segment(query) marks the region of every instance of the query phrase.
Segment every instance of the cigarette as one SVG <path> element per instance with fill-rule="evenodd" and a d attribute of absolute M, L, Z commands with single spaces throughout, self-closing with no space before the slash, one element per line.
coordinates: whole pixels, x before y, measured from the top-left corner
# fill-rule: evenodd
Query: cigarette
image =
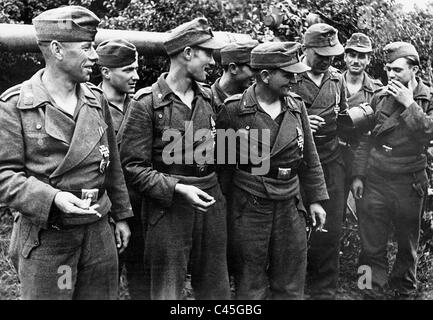
<path fill-rule="evenodd" d="M 100 218 L 103 216 L 98 212 L 94 213 Z"/>
<path fill-rule="evenodd" d="M 329 231 L 325 229 L 318 229 L 319 232 L 322 232 L 327 233 Z"/>

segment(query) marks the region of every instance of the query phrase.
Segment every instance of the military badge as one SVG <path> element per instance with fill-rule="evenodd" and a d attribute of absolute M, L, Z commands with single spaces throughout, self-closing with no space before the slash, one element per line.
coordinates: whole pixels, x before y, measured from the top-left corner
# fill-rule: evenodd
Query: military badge
<path fill-rule="evenodd" d="M 340 111 L 340 107 L 339 104 L 340 100 L 340 96 L 339 96 L 338 92 L 336 92 L 335 101 L 334 111 L 337 117 Z"/>
<path fill-rule="evenodd" d="M 101 173 L 103 175 L 106 169 L 109 165 L 110 164 L 109 157 L 110 153 L 108 147 L 104 145 L 100 145 L 99 147 L 99 151 L 101 154 L 103 158 L 100 163 L 99 170 Z"/>
<path fill-rule="evenodd" d="M 299 148 L 301 152 L 303 152 L 304 144 L 303 132 L 302 131 L 299 127 L 296 128 L 297 132 L 297 143 Z"/>
<path fill-rule="evenodd" d="M 211 132 L 212 138 L 214 138 L 215 140 L 216 134 L 216 125 L 215 121 L 212 116 L 210 116 L 210 120 Z"/>

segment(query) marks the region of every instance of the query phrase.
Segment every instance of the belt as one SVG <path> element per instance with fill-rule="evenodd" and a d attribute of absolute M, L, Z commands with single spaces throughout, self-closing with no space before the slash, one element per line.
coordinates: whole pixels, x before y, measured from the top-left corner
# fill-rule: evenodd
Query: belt
<path fill-rule="evenodd" d="M 260 176 L 267 177 L 280 180 L 288 180 L 292 178 L 297 175 L 299 169 L 295 168 L 284 168 L 278 167 L 276 168 L 270 168 L 267 174 L 263 175 L 258 175 Z M 254 167 L 247 165 L 238 165 L 238 167 L 237 168 L 243 171 L 250 173 L 252 173 L 252 169 L 254 169 Z"/>
<path fill-rule="evenodd" d="M 423 150 L 423 148 L 422 148 L 418 150 L 409 150 L 396 147 L 391 147 L 387 145 L 383 144 L 377 144 L 374 146 L 377 151 L 382 154 L 391 157 L 400 157 L 417 156 L 421 154 L 422 154 Z"/>
<path fill-rule="evenodd" d="M 195 164 L 191 165 L 179 164 L 174 164 L 168 165 L 161 163 L 154 163 L 153 168 L 158 171 L 163 173 L 170 174 L 185 176 L 203 177 L 209 175 L 215 171 L 215 165 L 211 164 Z"/>
<path fill-rule="evenodd" d="M 105 193 L 106 189 L 104 188 L 96 188 L 92 189 L 88 189 L 72 190 L 62 190 L 62 191 L 71 193 L 77 197 L 81 199 L 86 199 L 91 198 L 92 200 L 92 204 L 101 198 Z"/>
<path fill-rule="evenodd" d="M 106 190 L 105 188 L 95 188 L 93 189 L 67 190 L 61 190 L 64 192 L 68 192 L 74 195 L 80 199 L 85 199 L 92 198 L 91 205 L 92 205 L 104 195 Z M 76 225 L 65 226 L 60 223 L 59 219 L 62 213 L 58 207 L 54 203 L 51 207 L 50 213 L 49 215 L 51 220 L 49 222 L 49 228 L 59 230 L 63 230 L 72 229 L 78 226 Z"/>
<path fill-rule="evenodd" d="M 314 135 L 313 133 L 314 142 L 317 144 L 323 144 L 328 142 L 332 140 L 337 136 L 336 134 L 324 135 Z"/>

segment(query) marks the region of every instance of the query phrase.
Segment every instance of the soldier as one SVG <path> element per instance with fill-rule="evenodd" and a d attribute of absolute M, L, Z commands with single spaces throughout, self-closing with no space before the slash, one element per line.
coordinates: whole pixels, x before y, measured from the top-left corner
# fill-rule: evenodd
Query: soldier
<path fill-rule="evenodd" d="M 236 290 L 236 299 L 302 299 L 304 290 L 307 246 L 305 217 L 298 211 L 300 183 L 306 192 L 305 201 L 309 207 L 312 219 L 318 216 L 317 226 L 320 231 L 324 223 L 326 214 L 319 202 L 328 199 L 323 174 L 312 136 L 305 107 L 299 96 L 289 91 L 289 84 L 296 74 L 310 69 L 299 61 L 298 55 L 301 45 L 295 42 L 261 43 L 251 52 L 251 64 L 256 73 L 257 84 L 251 86 L 242 94 L 234 95 L 226 100 L 218 116 L 217 128 L 232 129 L 249 137 L 255 135 L 254 130 L 263 131 L 255 136 L 259 137 L 256 148 L 245 149 L 238 143 L 235 150 L 226 150 L 230 154 L 237 153 L 237 162 L 235 170 L 229 170 L 228 174 L 232 177 L 231 205 L 232 241 Z M 267 145 L 271 149 L 260 156 L 270 162 L 269 171 L 253 172 L 265 163 L 254 163 L 253 150 L 265 150 Z M 246 164 L 238 159 L 249 158 Z"/>
<path fill-rule="evenodd" d="M 103 91 L 109 106 L 113 121 L 115 133 L 117 134 L 130 101 L 130 95 L 135 93 L 135 86 L 139 78 L 137 73 L 138 65 L 138 54 L 135 46 L 126 40 L 118 39 L 114 39 L 101 42 L 96 49 L 99 58 L 98 62 L 103 80 L 99 86 Z M 131 186 L 127 186 L 134 215 L 128 222 L 131 230 L 131 237 L 129 241 L 128 247 L 119 257 L 119 273 L 125 265 L 127 271 L 128 291 L 131 299 L 145 299 L 144 288 L 144 267 L 143 258 L 144 246 L 143 229 L 141 215 L 141 196 Z"/>
<path fill-rule="evenodd" d="M 196 299 L 228 299 L 230 294 L 227 269 L 226 248 L 227 241 L 225 200 L 221 192 L 215 172 L 213 148 L 213 133 L 215 126 L 215 108 L 210 88 L 198 83 L 206 80 L 206 68 L 215 63 L 212 55 L 213 49 L 220 49 L 223 45 L 214 38 L 206 18 L 197 18 L 172 30 L 164 44 L 170 59 L 170 68 L 168 73 L 163 73 L 152 86 L 138 91 L 131 103 L 119 134 L 121 141 L 121 159 L 127 181 L 145 197 L 146 203 L 143 209 L 147 222 L 145 245 L 145 264 L 147 277 L 146 282 L 151 299 L 181 299 L 188 262 L 191 262 L 192 285 Z M 204 158 L 199 157 L 203 150 L 207 151 Z"/>
<path fill-rule="evenodd" d="M 124 219 L 131 217 L 132 213 L 120 164 L 112 122 L 107 103 L 101 90 L 95 86 L 86 84 L 98 57 L 93 47 L 93 43 L 99 20 L 91 11 L 79 6 L 67 6 L 43 12 L 33 20 L 39 45 L 46 63 L 46 68 L 39 71 L 30 79 L 8 90 L 1 96 L 0 107 L 0 187 L 1 201 L 22 212 L 15 221 L 12 235 L 10 253 L 21 283 L 21 298 L 26 299 L 116 299 L 118 294 L 118 265 L 116 243 L 119 250 L 127 246 L 130 231 Z M 115 237 L 109 219 L 115 219 Z"/>
<path fill-rule="evenodd" d="M 117 39 L 103 41 L 99 44 L 96 50 L 99 58 L 98 62 L 103 80 L 99 86 L 103 91 L 106 98 L 109 104 L 115 131 L 116 135 L 121 124 L 128 105 L 130 100 L 130 95 L 135 94 L 135 87 L 139 77 L 137 72 L 138 68 L 138 54 L 135 46 L 126 40 Z"/>
<path fill-rule="evenodd" d="M 369 37 L 362 33 L 354 33 L 347 42 L 345 48 L 344 59 L 347 70 L 343 73 L 343 77 L 346 84 L 346 95 L 349 109 L 356 107 L 364 103 L 370 103 L 375 90 L 382 86 L 380 80 L 372 79 L 365 71 L 371 60 L 371 54 L 373 51 L 371 41 Z M 349 130 L 340 143 L 342 155 L 345 162 L 346 172 L 345 199 L 347 199 L 351 182 L 352 172 L 352 165 L 354 157 L 354 153 L 358 145 L 361 134 L 368 134 L 359 130 Z"/>
<path fill-rule="evenodd" d="M 251 85 L 254 80 L 250 62 L 250 58 L 251 50 L 258 45 L 258 41 L 252 39 L 252 41 L 241 43 L 230 43 L 221 49 L 221 63 L 223 67 L 223 75 L 215 81 L 211 88 L 217 107 L 216 113 L 219 112 L 220 107 L 227 98 L 232 95 L 241 93 Z"/>
<path fill-rule="evenodd" d="M 359 224 L 362 249 L 359 261 L 360 265 L 365 265 L 371 268 L 373 290 L 366 295 L 380 298 L 388 285 L 395 290 L 396 297 L 407 298 L 417 291 L 416 274 L 417 254 L 420 226 L 421 209 L 427 185 L 425 146 L 433 137 L 433 114 L 432 91 L 415 75 L 419 70 L 419 57 L 414 45 L 403 42 L 393 42 L 384 47 L 388 85 L 375 92 L 370 105 L 375 111 L 375 125 L 370 137 L 363 139 L 356 152 L 353 168 L 354 180 L 352 186 L 352 191 L 357 199 L 361 199 L 359 211 Z M 387 245 L 391 223 L 394 227 L 398 246 L 397 256 L 389 282 L 388 275 Z"/>
<path fill-rule="evenodd" d="M 329 232 L 312 232 L 310 240 L 310 247 L 308 253 L 308 279 L 311 298 L 316 299 L 335 299 L 339 269 L 339 245 L 345 201 L 344 195 L 345 175 L 344 164 L 340 151 L 337 127 L 337 119 L 339 112 L 347 109 L 347 102 L 345 94 L 345 88 L 342 75 L 339 71 L 331 67 L 333 57 L 342 54 L 344 50 L 338 39 L 337 30 L 331 26 L 323 23 L 319 23 L 308 27 L 304 37 L 304 55 L 303 61 L 312 69 L 303 73 L 298 77 L 293 86 L 293 91 L 301 97 L 306 106 L 314 139 L 323 170 L 330 200 L 323 205 L 327 215 L 327 220 L 325 228 Z"/>

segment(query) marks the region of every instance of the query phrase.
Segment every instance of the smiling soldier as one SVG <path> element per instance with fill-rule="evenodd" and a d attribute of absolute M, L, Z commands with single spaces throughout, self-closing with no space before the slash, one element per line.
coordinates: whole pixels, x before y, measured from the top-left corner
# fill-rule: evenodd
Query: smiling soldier
<path fill-rule="evenodd" d="M 114 131 L 107 103 L 100 89 L 84 82 L 89 80 L 92 69 L 98 57 L 93 47 L 93 43 L 99 19 L 89 10 L 78 6 L 68 6 L 43 12 L 33 20 L 39 45 L 46 63 L 46 68 L 39 71 L 29 80 L 5 92 L 0 99 L 0 187 L 1 201 L 22 212 L 14 224 L 10 253 L 21 283 L 21 298 L 26 299 L 116 299 L 118 292 L 118 264 L 116 247 L 121 250 L 127 246 L 130 233 L 128 226 L 124 219 L 133 216 L 119 159 Z M 109 222 L 109 218 L 116 221 L 116 238 Z"/>
<path fill-rule="evenodd" d="M 310 240 L 310 245 L 308 253 L 308 283 L 307 290 L 310 289 L 312 299 L 334 299 L 336 294 L 339 269 L 339 244 L 345 205 L 344 191 L 345 179 L 345 172 L 344 165 L 339 144 L 337 122 L 338 115 L 348 107 L 345 92 L 345 87 L 342 75 L 339 71 L 331 66 L 334 57 L 343 54 L 344 50 L 338 39 L 338 31 L 328 24 L 318 23 L 309 27 L 304 36 L 304 57 L 303 62 L 312 69 L 299 75 L 293 87 L 293 91 L 301 97 L 306 106 L 313 135 L 323 170 L 330 200 L 323 204 L 327 214 L 327 218 L 325 227 L 328 232 L 312 232 Z"/>
<path fill-rule="evenodd" d="M 213 137 L 194 142 L 187 138 L 204 129 L 210 133 L 215 130 L 215 106 L 210 88 L 200 83 L 206 81 L 206 68 L 215 63 L 212 54 L 214 49 L 219 49 L 224 45 L 215 40 L 206 18 L 197 18 L 172 30 L 164 44 L 170 59 L 170 68 L 168 73 L 163 73 L 152 86 L 138 91 L 131 103 L 119 133 L 121 158 L 127 182 L 139 191 L 145 199 L 142 215 L 146 217 L 145 261 L 146 285 L 151 299 L 180 299 L 189 261 L 191 266 L 192 285 L 196 299 L 228 299 L 230 294 L 229 289 L 226 253 L 226 218 L 225 201 L 220 190 L 213 162 L 213 153 L 210 162 L 199 163 L 195 157 L 190 158 L 191 152 L 204 145 L 210 146 L 213 152 Z M 167 162 L 172 156 L 181 161 Z M 171 149 L 173 143 L 179 146 Z M 174 142 L 166 137 L 174 137 Z"/>
<path fill-rule="evenodd" d="M 225 100 L 218 117 L 217 126 L 222 129 L 231 129 L 237 132 L 243 131 L 253 140 L 252 131 L 256 130 L 261 132 L 260 138 L 253 138 L 258 142 L 256 147 L 244 148 L 240 139 L 235 148 L 226 152 L 238 155 L 235 163 L 231 163 L 222 170 L 221 175 L 227 175 L 231 178 L 222 178 L 226 182 L 231 184 L 230 194 L 231 198 L 229 223 L 231 256 L 236 287 L 236 299 L 303 299 L 307 253 L 306 225 L 305 218 L 299 210 L 300 204 L 300 184 L 306 192 L 305 202 L 309 207 L 312 219 L 319 230 L 323 227 L 326 216 L 320 202 L 328 199 L 324 178 L 318 155 L 313 140 L 306 109 L 300 97 L 290 91 L 290 86 L 296 75 L 311 69 L 299 60 L 300 44 L 295 42 L 262 43 L 251 51 L 251 64 L 256 74 L 257 83 L 251 86 L 242 94 L 235 95 Z M 270 162 L 267 172 L 258 172 L 263 163 L 254 163 L 253 156 L 255 150 L 261 150 L 263 159 Z M 247 158 L 246 163 L 242 163 L 241 158 Z M 224 138 L 218 134 L 218 139 Z"/>
<path fill-rule="evenodd" d="M 416 272 L 418 244 L 420 229 L 421 210 L 428 183 L 426 172 L 427 160 L 423 149 L 433 137 L 433 113 L 432 90 L 417 77 L 420 62 L 418 53 L 412 44 L 404 42 L 393 42 L 384 47 L 388 85 L 376 91 L 370 104 L 375 112 L 374 127 L 369 137 L 364 137 L 356 151 L 353 172 L 352 192 L 360 202 L 359 222 L 361 245 L 360 264 L 371 267 L 373 288 L 366 291 L 366 298 L 383 298 L 387 288 L 395 290 L 395 298 L 410 298 L 416 293 L 417 285 Z M 398 246 L 396 260 L 388 282 L 388 271 L 387 245 L 391 223 L 394 227 Z"/>
<path fill-rule="evenodd" d="M 364 103 L 370 103 L 373 95 L 376 90 L 382 86 L 381 80 L 372 79 L 365 71 L 370 63 L 371 57 L 373 50 L 370 38 L 362 33 L 354 33 L 347 42 L 345 48 L 344 59 L 347 69 L 343 74 L 344 80 L 346 84 L 346 95 L 349 109 L 359 106 Z M 342 155 L 345 163 L 346 174 L 345 199 L 347 199 L 351 182 L 352 174 L 352 165 L 354 157 L 354 153 L 359 143 L 361 136 L 364 132 L 357 130 L 349 130 L 340 143 Z"/>

